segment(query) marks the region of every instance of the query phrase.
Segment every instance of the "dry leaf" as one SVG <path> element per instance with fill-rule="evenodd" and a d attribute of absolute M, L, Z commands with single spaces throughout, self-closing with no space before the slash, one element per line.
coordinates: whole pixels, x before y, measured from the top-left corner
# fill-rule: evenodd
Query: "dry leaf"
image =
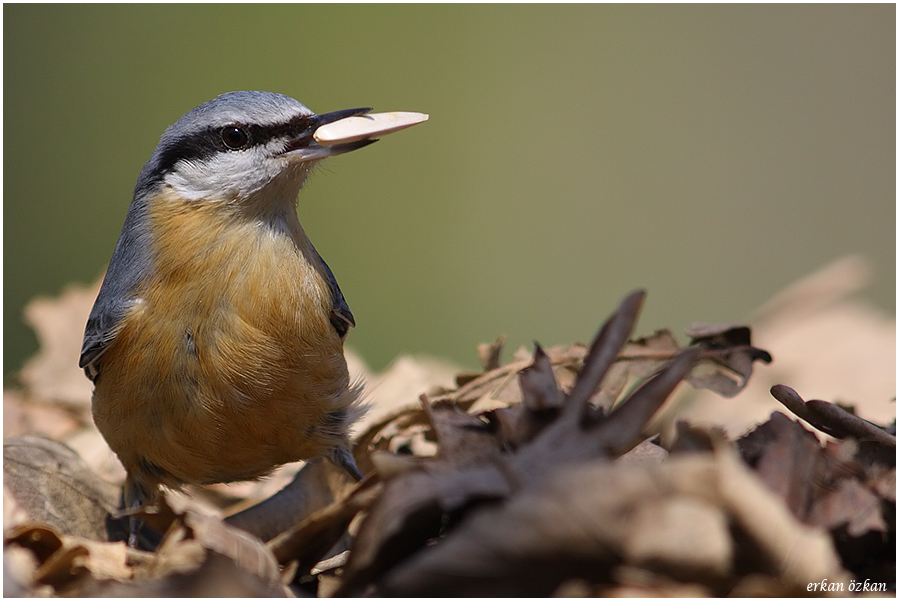
<path fill-rule="evenodd" d="M 728 523 L 733 522 L 767 554 L 759 563 L 767 564 L 768 573 L 780 580 L 780 594 L 798 594 L 811 579 L 843 577 L 828 537 L 799 524 L 788 513 L 775 509 L 777 503 L 727 451 L 709 454 L 694 454 L 653 466 L 586 464 L 565 467 L 538 483 L 523 489 L 503 503 L 486 506 L 473 514 L 452 533 L 398 565 L 381 579 L 378 594 L 402 596 L 537 596 L 549 594 L 568 579 L 579 578 L 594 582 L 611 582 L 621 561 L 629 561 L 669 576 L 692 577 L 721 594 L 740 581 L 742 566 L 734 563 L 733 546 L 744 540 L 732 536 Z M 776 515 L 777 534 L 765 520 L 769 511 Z M 753 509 L 754 503 L 766 507 L 761 512 Z M 664 536 L 665 531 L 681 533 L 676 536 Z"/>
<path fill-rule="evenodd" d="M 804 519 L 816 494 L 817 479 L 822 468 L 821 463 L 822 457 L 819 443 L 813 434 L 804 429 L 799 423 L 791 420 L 781 413 L 774 412 L 769 421 L 757 428 L 742 439 L 738 443 L 745 459 L 754 466 L 760 477 L 771 491 L 783 499 L 789 509 L 800 519 Z"/>
<path fill-rule="evenodd" d="M 805 401 L 792 388 L 782 385 L 776 385 L 771 388 L 771 395 L 796 415 L 821 431 L 839 438 L 851 437 L 861 440 L 870 440 L 895 449 L 896 443 L 895 436 L 890 434 L 883 429 L 863 419 L 858 417 L 837 405 L 817 400 Z"/>
<path fill-rule="evenodd" d="M 174 574 L 192 573 L 204 563 L 211 553 L 228 558 L 240 571 L 245 572 L 269 589 L 280 588 L 280 577 L 279 564 L 264 543 L 253 535 L 231 526 L 215 517 L 202 514 L 190 509 L 177 509 L 177 522 L 168 531 L 154 555 L 153 561 L 146 566 L 145 578 L 159 578 Z M 167 503 L 166 497 L 162 495 L 159 504 Z"/>
<path fill-rule="evenodd" d="M 334 501 L 337 491 L 344 486 L 348 486 L 349 482 L 343 471 L 324 459 L 318 458 L 306 463 L 289 484 L 271 497 L 244 510 L 227 517 L 225 521 L 232 526 L 251 533 L 264 541 L 268 541 L 304 520 L 317 511 L 327 506 Z"/>
<path fill-rule="evenodd" d="M 345 532 L 350 522 L 356 514 L 368 508 L 381 492 L 380 487 L 370 481 L 366 481 L 356 486 L 349 494 L 311 515 L 303 521 L 270 541 L 268 546 L 281 564 L 296 562 L 298 574 L 303 575 L 311 572 L 313 567 L 317 566 L 325 553 L 329 551 Z"/>
<path fill-rule="evenodd" d="M 704 349 L 702 370 L 697 370 L 689 379 L 690 383 L 699 388 L 708 388 L 726 397 L 733 397 L 745 387 L 752 373 L 754 361 L 771 363 L 772 357 L 768 352 L 751 345 L 751 331 L 747 326 L 729 325 L 694 324 L 685 331 L 691 338 L 691 345 L 699 346 Z"/>
<path fill-rule="evenodd" d="M 77 364 L 81 349 L 84 326 L 98 292 L 100 279 L 94 285 L 87 287 L 75 285 L 68 286 L 59 297 L 54 299 L 36 298 L 27 305 L 25 311 L 25 320 L 35 330 L 40 346 L 39 353 L 25 364 L 19 378 L 35 400 L 64 402 L 84 407 L 89 405 L 92 393 L 92 385 Z"/>
<path fill-rule="evenodd" d="M 749 320 L 755 344 L 774 352 L 776 359 L 771 365 L 756 370 L 749 384 L 734 403 L 723 403 L 716 393 L 683 388 L 679 397 L 668 404 L 656 427 L 670 435 L 675 420 L 685 420 L 695 424 L 722 427 L 731 438 L 736 438 L 767 419 L 780 405 L 768 392 L 774 384 L 785 383 L 809 397 L 836 400 L 854 405 L 859 416 L 876 423 L 887 424 L 896 418 L 896 330 L 895 315 L 889 315 L 865 302 L 859 293 L 870 278 L 870 266 L 858 256 L 839 260 L 789 287 L 770 301 Z"/>
<path fill-rule="evenodd" d="M 26 594 L 113 595 L 283 595 L 282 578 L 298 587 L 294 593 L 425 595 L 641 594 L 646 595 L 797 595 L 813 581 L 846 582 L 848 566 L 856 578 L 895 579 L 895 436 L 829 402 L 803 401 L 793 390 L 788 402 L 817 428 L 846 439 L 821 446 L 814 434 L 780 414 L 737 443 L 753 471 L 736 458 L 724 432 L 682 423 L 672 455 L 649 439 L 648 423 L 683 378 L 730 395 L 744 386 L 756 361 L 770 358 L 752 344 L 745 326 L 692 327 L 695 346 L 683 351 L 667 329 L 628 342 L 644 294 L 628 295 L 589 348 L 579 344 L 516 353 L 510 364 L 500 364 L 502 340 L 478 348 L 484 371 L 464 379 L 452 390 L 455 368 L 436 361 L 399 358 L 384 375 L 368 375 L 372 409 L 362 423 L 354 454 L 364 472 L 377 474 L 351 487 L 322 460 L 305 466 L 288 486 L 274 479 L 252 487 L 232 485 L 210 496 L 218 507 L 252 502 L 241 496 L 282 492 L 227 519 L 271 541 L 268 546 L 218 519 L 184 507 L 155 515 L 161 529 L 172 523 L 163 545 L 153 555 L 68 536 L 30 522 L 30 513 L 50 498 L 51 518 L 72 499 L 90 516 L 90 492 L 46 492 L 44 487 L 73 481 L 91 491 L 96 477 L 82 471 L 70 450 L 45 443 L 13 443 L 4 466 L 18 496 L 11 497 L 9 523 L 25 528 L 6 545 L 10 558 L 40 558 L 22 562 L 14 582 Z M 94 429 L 84 427 L 83 408 L 62 410 L 45 402 L 41 407 L 73 421 L 42 419 L 27 389 L 4 412 L 22 429 L 46 426 L 98 466 L 97 457 L 110 454 Z M 739 414 L 745 402 L 746 393 L 734 402 L 715 401 L 724 411 Z M 348 530 L 355 535 L 351 553 L 320 560 L 345 548 Z M 364 365 L 348 353 L 354 374 L 365 373 Z M 104 491 L 107 507 L 115 506 L 117 490 Z M 416 401 L 424 391 L 433 402 Z"/>
<path fill-rule="evenodd" d="M 99 479 L 84 463 L 74 451 L 61 443 L 37 436 L 25 436 L 4 440 L 4 487 L 15 499 L 19 507 L 27 513 L 32 521 L 47 524 L 62 533 L 97 540 L 106 540 L 107 535 L 105 521 L 107 514 L 116 507 L 119 494 L 118 487 Z"/>
<path fill-rule="evenodd" d="M 827 494 L 815 504 L 808 517 L 808 523 L 828 529 L 836 529 L 843 525 L 847 525 L 848 534 L 853 537 L 859 537 L 869 532 L 885 533 L 887 529 L 887 525 L 882 515 L 881 503 L 877 496 L 857 481 L 853 480 L 843 480 L 837 489 Z"/>
<path fill-rule="evenodd" d="M 526 413 L 545 414 L 542 402 L 530 402 L 482 416 L 465 415 L 445 400 L 424 406 L 441 449 L 436 458 L 415 469 L 404 470 L 386 482 L 383 494 L 371 507 L 354 543 L 340 594 L 359 594 L 412 554 L 418 557 L 430 538 L 437 536 L 445 526 L 468 512 L 478 514 L 484 502 L 510 498 L 511 504 L 528 488 L 538 485 L 562 466 L 593 460 L 601 462 L 629 451 L 642 440 L 641 433 L 648 419 L 694 364 L 700 352 L 697 348 L 681 352 L 663 371 L 648 380 L 606 418 L 588 404 L 608 369 L 613 365 L 634 324 L 643 295 L 638 293 L 625 298 L 616 314 L 607 321 L 588 352 L 577 379 L 560 410 L 550 412 L 556 419 L 542 422 L 538 417 L 528 418 Z M 545 396 L 553 379 L 547 367 L 547 354 L 538 348 L 531 370 L 541 381 L 536 388 Z M 484 383 L 476 380 L 465 386 L 467 393 Z M 526 387 L 534 384 L 529 375 L 524 377 Z M 519 438 L 512 445 L 506 443 L 517 434 Z M 532 427 L 519 427 L 528 421 Z M 547 592 L 559 583 L 553 582 Z"/>

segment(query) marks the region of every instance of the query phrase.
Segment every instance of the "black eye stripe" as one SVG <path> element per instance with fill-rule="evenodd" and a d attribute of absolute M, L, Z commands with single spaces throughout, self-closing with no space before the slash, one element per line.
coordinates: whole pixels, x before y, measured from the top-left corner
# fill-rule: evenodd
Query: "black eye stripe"
<path fill-rule="evenodd" d="M 247 133 L 249 140 L 247 147 L 266 144 L 273 139 L 286 138 L 290 139 L 299 137 L 308 132 L 311 122 L 307 117 L 298 117 L 288 122 L 283 124 L 263 126 L 254 124 L 248 124 L 238 123 L 230 124 L 226 127 L 241 129 Z"/>
<path fill-rule="evenodd" d="M 205 160 L 224 150 L 229 150 L 222 140 L 221 133 L 224 126 L 217 126 L 191 132 L 173 139 L 167 140 L 165 144 L 161 144 L 149 161 L 154 172 L 158 174 L 157 178 L 143 182 L 146 187 L 160 179 L 167 173 L 171 171 L 178 162 L 184 160 Z M 264 126 L 253 124 L 234 123 L 229 125 L 240 127 L 248 133 L 249 143 L 243 150 L 258 145 L 264 145 L 276 138 L 297 138 L 305 134 L 312 134 L 309 130 L 313 123 L 310 117 L 298 116 L 283 124 L 269 125 Z"/>

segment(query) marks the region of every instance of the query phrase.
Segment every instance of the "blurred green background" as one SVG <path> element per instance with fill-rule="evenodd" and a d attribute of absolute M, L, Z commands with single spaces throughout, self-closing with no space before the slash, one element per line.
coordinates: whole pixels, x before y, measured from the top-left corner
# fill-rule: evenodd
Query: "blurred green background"
<path fill-rule="evenodd" d="M 165 127 L 196 105 L 228 90 L 257 89 L 290 94 L 317 112 L 360 106 L 431 113 L 430 122 L 323 165 L 310 180 L 298 206 L 304 227 L 337 276 L 359 323 L 347 342 L 377 369 L 400 353 L 424 352 L 476 366 L 475 344 L 508 333 L 510 345 L 588 340 L 624 294 L 637 286 L 650 291 L 638 331 L 667 326 L 679 333 L 691 320 L 738 322 L 782 287 L 846 253 L 862 253 L 873 261 L 876 279 L 868 297 L 891 314 L 895 312 L 895 5 L 3 5 L 4 22 L 4 374 L 16 370 L 38 345 L 20 315 L 30 297 L 58 294 L 67 282 L 89 283 L 101 274 L 117 240 L 136 177 Z"/>

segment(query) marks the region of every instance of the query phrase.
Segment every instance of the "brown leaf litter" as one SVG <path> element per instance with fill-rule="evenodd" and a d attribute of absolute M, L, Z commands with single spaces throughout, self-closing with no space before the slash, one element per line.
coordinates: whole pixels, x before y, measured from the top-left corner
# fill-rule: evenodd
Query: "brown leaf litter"
<path fill-rule="evenodd" d="M 685 395 L 683 381 L 735 400 L 717 400 L 738 410 L 757 362 L 770 363 L 771 355 L 754 345 L 746 326 L 693 325 L 687 331 L 691 343 L 682 348 L 668 330 L 631 339 L 644 294 L 627 295 L 588 348 L 579 344 L 516 353 L 511 362 L 502 363 L 503 339 L 478 347 L 483 371 L 458 375 L 454 386 L 441 365 L 434 381 L 416 363 L 402 362 L 402 377 L 381 376 L 375 390 L 383 393 L 356 438 L 355 459 L 367 478 L 356 485 L 321 459 L 249 487 L 233 486 L 166 494 L 163 502 L 140 516 L 164 535 L 154 553 L 138 551 L 107 541 L 117 515 L 119 469 L 92 427 L 83 393 L 39 366 L 60 364 L 70 334 L 43 334 L 42 338 L 59 359 L 43 359 L 27 372 L 23 392 L 5 394 L 4 495 L 4 593 L 11 595 L 70 596 L 356 596 L 756 596 L 845 595 L 895 584 L 895 433 L 835 403 L 803 399 L 795 389 L 776 384 L 770 394 L 798 419 L 776 410 L 745 434 L 672 417 L 669 397 Z M 64 317 L 92 293 L 68 290 L 65 309 L 47 303 L 35 314 Z M 66 318 L 52 327 L 75 327 Z"/>

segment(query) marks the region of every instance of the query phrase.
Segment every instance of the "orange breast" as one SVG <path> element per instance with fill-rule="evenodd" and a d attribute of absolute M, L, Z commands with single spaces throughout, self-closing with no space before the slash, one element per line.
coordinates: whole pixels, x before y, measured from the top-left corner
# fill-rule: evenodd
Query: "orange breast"
<path fill-rule="evenodd" d="M 356 398 L 350 389 L 341 341 L 330 323 L 331 296 L 320 262 L 292 210 L 282 218 L 260 219 L 219 203 L 186 203 L 172 198 L 154 202 L 150 215 L 153 225 L 156 269 L 142 290 L 143 302 L 133 308 L 102 360 L 94 398 L 95 421 L 128 470 L 170 485 L 186 482 L 203 483 L 247 479 L 263 475 L 279 464 L 323 454 L 343 433 L 328 416 L 347 408 Z"/>

